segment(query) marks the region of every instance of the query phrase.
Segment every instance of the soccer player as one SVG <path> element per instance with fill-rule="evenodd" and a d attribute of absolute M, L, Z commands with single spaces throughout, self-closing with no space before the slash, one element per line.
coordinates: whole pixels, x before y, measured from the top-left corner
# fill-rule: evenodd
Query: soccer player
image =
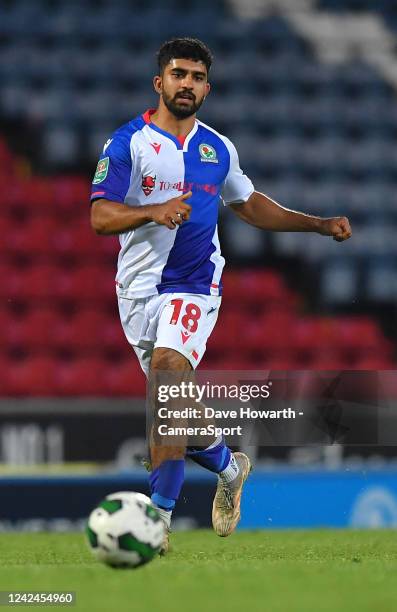
<path fill-rule="evenodd" d="M 91 225 L 98 234 L 119 234 L 121 249 L 119 254 L 116 284 L 121 322 L 126 336 L 134 350 L 146 375 L 162 371 L 184 373 L 196 369 L 204 354 L 207 341 L 216 323 L 221 300 L 221 277 L 224 261 L 221 255 L 217 231 L 218 206 L 220 201 L 242 220 L 264 230 L 281 231 L 316 232 L 342 242 L 351 236 L 349 221 L 345 217 L 319 218 L 285 208 L 255 189 L 251 181 L 240 169 L 237 151 L 230 140 L 196 118 L 196 113 L 210 92 L 208 77 L 212 61 L 211 51 L 200 40 L 188 38 L 177 38 L 163 44 L 158 53 L 158 74 L 152 81 L 159 98 L 157 108 L 146 111 L 117 130 L 105 144 L 94 176 L 92 190 Z M 232 453 L 222 437 L 211 441 L 207 448 L 159 445 L 151 437 L 151 499 L 169 529 L 171 515 L 183 483 L 185 456 L 190 456 L 197 463 L 219 475 L 212 516 L 215 533 L 226 537 L 234 530 L 240 517 L 240 502 L 243 484 L 251 468 L 249 459 L 244 453 Z M 163 551 L 169 546 L 167 534 Z"/>

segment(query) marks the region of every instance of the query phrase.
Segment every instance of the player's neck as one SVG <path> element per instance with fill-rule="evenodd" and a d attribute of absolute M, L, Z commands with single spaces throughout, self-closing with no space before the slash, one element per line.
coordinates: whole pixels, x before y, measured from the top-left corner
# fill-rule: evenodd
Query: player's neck
<path fill-rule="evenodd" d="M 163 130 L 177 137 L 180 136 L 187 136 L 193 128 L 195 123 L 195 114 L 185 119 L 179 119 L 169 112 L 167 108 L 160 105 L 151 117 L 151 122 Z"/>

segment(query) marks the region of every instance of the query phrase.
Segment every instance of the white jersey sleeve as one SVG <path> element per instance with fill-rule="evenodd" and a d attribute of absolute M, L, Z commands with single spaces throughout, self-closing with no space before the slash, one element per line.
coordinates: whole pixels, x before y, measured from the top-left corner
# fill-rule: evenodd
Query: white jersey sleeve
<path fill-rule="evenodd" d="M 229 152 L 230 158 L 230 164 L 228 173 L 224 182 L 221 194 L 224 204 L 227 205 L 231 203 L 239 203 L 247 201 L 250 196 L 254 191 L 254 187 L 252 182 L 243 172 L 240 168 L 238 154 L 236 149 L 232 142 L 227 138 L 222 138 Z"/>

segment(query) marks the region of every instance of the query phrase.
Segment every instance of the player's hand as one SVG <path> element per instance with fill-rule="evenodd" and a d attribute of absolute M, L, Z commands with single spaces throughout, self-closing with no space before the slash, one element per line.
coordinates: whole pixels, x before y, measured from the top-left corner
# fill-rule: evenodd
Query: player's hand
<path fill-rule="evenodd" d="M 319 231 L 320 234 L 328 236 L 332 236 L 335 241 L 341 242 L 350 238 L 352 234 L 352 232 L 349 221 L 346 217 L 333 217 L 335 218 L 322 219 Z"/>
<path fill-rule="evenodd" d="M 152 221 L 160 225 L 164 225 L 170 229 L 174 229 L 189 219 L 192 207 L 184 201 L 192 196 L 192 191 L 189 191 L 178 197 L 173 198 L 162 204 L 152 206 L 151 211 Z"/>

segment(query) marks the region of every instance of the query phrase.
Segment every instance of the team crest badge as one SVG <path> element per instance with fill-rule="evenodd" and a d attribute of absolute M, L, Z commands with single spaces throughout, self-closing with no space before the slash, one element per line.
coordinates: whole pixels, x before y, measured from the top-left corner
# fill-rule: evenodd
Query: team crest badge
<path fill-rule="evenodd" d="M 105 159 L 99 160 L 94 177 L 93 182 L 93 184 L 97 184 L 103 182 L 105 179 L 108 173 L 109 163 L 109 157 L 106 157 Z"/>
<path fill-rule="evenodd" d="M 217 155 L 215 149 L 211 146 L 205 143 L 201 143 L 199 147 L 199 150 L 202 162 L 207 162 L 218 163 Z"/>
<path fill-rule="evenodd" d="M 156 177 L 156 176 L 153 177 L 149 175 L 143 176 L 142 174 L 142 184 L 141 182 L 142 189 L 145 195 L 146 196 L 150 195 L 155 187 Z"/>

